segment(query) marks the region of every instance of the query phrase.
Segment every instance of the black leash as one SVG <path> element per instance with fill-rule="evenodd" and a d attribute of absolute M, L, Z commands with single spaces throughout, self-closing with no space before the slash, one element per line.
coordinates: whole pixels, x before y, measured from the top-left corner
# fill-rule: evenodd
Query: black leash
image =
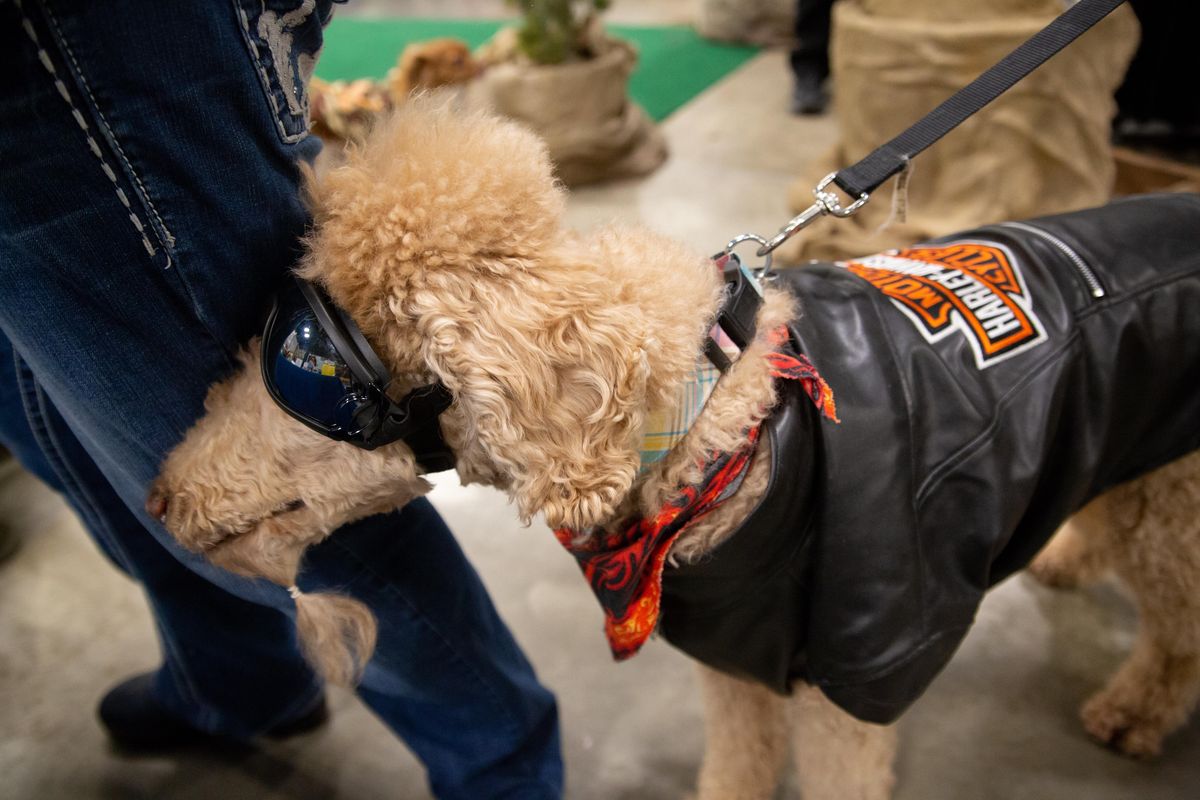
<path fill-rule="evenodd" d="M 876 188 L 891 177 L 904 170 L 913 158 L 1030 73 L 1122 4 L 1126 0 L 1080 0 L 1044 28 L 896 137 L 879 147 L 854 165 L 826 176 L 814 189 L 815 203 L 784 226 L 776 236 L 758 249 L 759 257 L 768 254 L 793 234 L 821 216 L 848 217 L 862 207 Z M 827 189 L 830 183 L 834 183 L 856 200 L 844 208 L 837 195 Z"/>

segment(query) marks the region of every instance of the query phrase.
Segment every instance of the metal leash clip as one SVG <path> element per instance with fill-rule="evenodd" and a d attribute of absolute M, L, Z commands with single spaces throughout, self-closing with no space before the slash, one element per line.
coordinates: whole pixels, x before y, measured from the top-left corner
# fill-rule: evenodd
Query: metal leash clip
<path fill-rule="evenodd" d="M 757 291 L 760 297 L 762 293 L 761 285 L 770 280 L 772 263 L 773 258 L 770 252 L 761 253 L 761 249 L 767 245 L 767 240 L 758 234 L 745 233 L 734 237 L 726 245 L 723 252 L 733 256 L 737 263 L 737 267 L 750 279 L 750 283 Z M 746 241 L 756 242 L 761 245 L 759 255 L 765 255 L 762 266 L 757 268 L 750 268 L 743 264 L 739 258 L 733 253 L 734 249 Z"/>
<path fill-rule="evenodd" d="M 867 203 L 870 197 L 869 193 L 864 192 L 848 206 L 843 207 L 838 196 L 827 188 L 833 181 L 837 173 L 831 172 L 821 180 L 813 190 L 815 201 L 811 206 L 792 219 L 769 241 L 764 241 L 759 237 L 752 237 L 763 243 L 756 253 L 760 257 L 767 256 L 798 231 L 806 227 L 817 219 L 827 214 L 840 218 L 849 217 Z"/>

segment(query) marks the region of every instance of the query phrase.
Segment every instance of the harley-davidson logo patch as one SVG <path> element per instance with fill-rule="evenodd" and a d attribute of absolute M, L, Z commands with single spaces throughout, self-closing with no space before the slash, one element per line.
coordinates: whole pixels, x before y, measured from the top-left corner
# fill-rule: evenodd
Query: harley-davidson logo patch
<path fill-rule="evenodd" d="M 983 369 L 1037 345 L 1046 339 L 1044 328 L 1036 316 L 1017 260 L 1007 248 L 997 244 L 962 241 L 936 246 L 924 246 L 891 251 L 838 264 L 868 282 L 890 298 L 894 305 L 914 322 L 918 331 L 930 342 L 936 342 L 959 330 L 972 348 L 978 368 Z"/>

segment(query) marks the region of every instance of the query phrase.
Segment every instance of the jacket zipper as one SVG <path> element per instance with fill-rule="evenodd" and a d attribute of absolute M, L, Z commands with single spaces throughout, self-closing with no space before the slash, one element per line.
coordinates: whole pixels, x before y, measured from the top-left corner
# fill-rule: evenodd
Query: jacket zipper
<path fill-rule="evenodd" d="M 1013 222 L 1000 223 L 1000 226 L 1022 230 L 1037 236 L 1052 245 L 1066 255 L 1086 284 L 1092 297 L 1098 299 L 1106 297 L 1106 291 L 1096 275 L 1078 254 L 1062 240 L 1048 232 L 1027 223 Z"/>

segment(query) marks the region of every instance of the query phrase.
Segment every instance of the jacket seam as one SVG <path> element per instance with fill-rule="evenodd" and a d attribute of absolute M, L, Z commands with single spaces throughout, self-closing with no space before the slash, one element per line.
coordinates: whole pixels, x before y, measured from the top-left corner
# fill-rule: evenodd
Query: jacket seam
<path fill-rule="evenodd" d="M 894 368 L 903 391 L 905 406 L 905 423 L 908 439 L 908 452 L 909 486 L 916 486 L 918 471 L 916 460 L 916 446 L 912 420 L 915 413 L 911 391 L 905 371 L 899 368 L 900 357 L 892 337 L 884 336 L 884 341 L 891 357 L 891 364 Z M 928 620 L 924 566 L 926 562 L 924 556 L 923 538 L 920 534 L 917 494 L 907 503 L 912 541 L 921 568 L 917 572 L 917 582 L 918 606 L 921 610 L 921 627 L 923 631 L 928 629 Z M 887 320 L 880 312 L 880 308 L 878 302 L 871 302 L 871 308 L 882 330 L 887 330 Z"/>
<path fill-rule="evenodd" d="M 1049 353 L 1046 358 L 1009 389 L 996 403 L 988 425 L 958 450 L 935 467 L 918 489 L 914 498 L 917 507 L 922 506 L 926 498 L 945 478 L 952 469 L 971 457 L 985 444 L 991 440 L 1001 425 L 1001 414 L 1021 392 L 1050 366 L 1059 363 L 1063 355 L 1077 344 L 1079 337 L 1078 330 L 1073 330 L 1068 338 L 1063 341 L 1062 345 Z"/>
<path fill-rule="evenodd" d="M 978 449 L 991 440 L 1000 426 L 1000 412 L 1008 407 L 1014 397 L 1020 393 L 1048 367 L 1058 362 L 1064 354 L 1077 345 L 1081 335 L 1077 327 L 1073 327 L 1071 333 L 1061 346 L 1047 355 L 1044 361 L 1032 370 L 997 402 L 989 424 L 969 442 L 937 466 L 928 476 L 917 491 L 915 498 L 917 507 L 921 506 L 926 498 L 945 478 L 949 471 L 974 455 Z M 1200 268 L 1173 274 L 1140 286 L 1135 290 L 1112 296 L 1100 303 L 1090 304 L 1081 310 L 1073 313 L 1073 318 L 1077 323 L 1091 318 L 1119 304 L 1134 300 L 1163 286 L 1182 279 L 1200 275 Z"/>
<path fill-rule="evenodd" d="M 1200 276 L 1200 267 L 1192 270 L 1170 274 L 1119 295 L 1110 294 L 1104 299 L 1097 303 L 1090 304 L 1078 313 L 1077 321 L 1081 321 L 1107 310 L 1111 307 L 1130 300 L 1134 300 L 1165 285 L 1187 278 Z"/>

